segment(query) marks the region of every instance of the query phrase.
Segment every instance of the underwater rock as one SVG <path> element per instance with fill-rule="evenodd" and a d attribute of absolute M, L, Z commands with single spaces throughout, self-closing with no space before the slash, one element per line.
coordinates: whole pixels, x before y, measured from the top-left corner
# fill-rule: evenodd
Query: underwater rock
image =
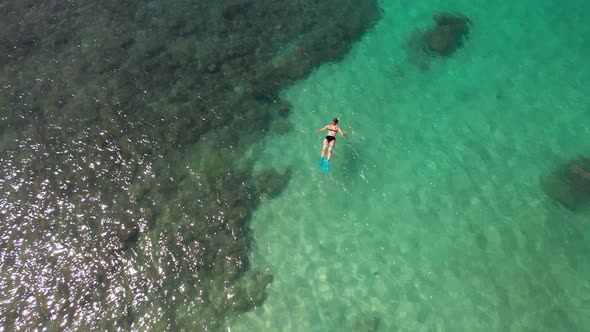
<path fill-rule="evenodd" d="M 263 194 L 273 197 L 279 195 L 286 186 L 291 176 L 291 172 L 290 170 L 280 173 L 274 170 L 267 170 L 256 177 L 255 182 L 255 187 L 257 192 Z"/>
<path fill-rule="evenodd" d="M 130 248 L 139 240 L 140 232 L 139 228 L 136 226 L 132 226 L 134 227 L 129 227 L 127 228 L 123 227 L 120 229 L 119 236 L 122 243 L 122 250 L 126 250 Z"/>
<path fill-rule="evenodd" d="M 434 16 L 435 26 L 424 33 L 423 40 L 423 45 L 426 51 L 441 55 L 447 55 L 451 53 L 461 46 L 465 38 L 467 38 L 469 31 L 470 20 L 465 16 L 456 14 L 439 14 Z"/>
<path fill-rule="evenodd" d="M 251 8 L 252 4 L 250 1 L 244 1 L 240 2 L 228 5 L 223 9 L 222 13 L 222 17 L 227 20 L 232 20 L 241 15 L 245 15 L 250 8 Z"/>
<path fill-rule="evenodd" d="M 590 158 L 581 157 L 576 160 L 571 161 L 561 167 L 552 174 L 542 180 L 542 188 L 547 195 L 554 200 L 572 211 L 579 211 L 588 206 L 590 202 Z"/>
<path fill-rule="evenodd" d="M 207 72 L 209 73 L 213 73 L 217 72 L 218 68 L 216 64 L 212 63 L 211 64 L 207 66 Z"/>
<path fill-rule="evenodd" d="M 469 32 L 470 21 L 466 16 L 459 14 L 450 14 L 442 13 L 434 16 L 434 26 L 425 31 L 418 29 L 414 30 L 407 40 L 406 45 L 406 50 L 409 62 L 423 69 L 427 69 L 429 65 L 430 60 L 433 55 L 448 56 L 461 47 Z"/>
<path fill-rule="evenodd" d="M 252 270 L 240 280 L 234 289 L 234 296 L 232 297 L 230 302 L 231 310 L 235 312 L 244 312 L 262 304 L 267 294 L 266 290 L 274 278 L 271 274 L 256 270 Z"/>

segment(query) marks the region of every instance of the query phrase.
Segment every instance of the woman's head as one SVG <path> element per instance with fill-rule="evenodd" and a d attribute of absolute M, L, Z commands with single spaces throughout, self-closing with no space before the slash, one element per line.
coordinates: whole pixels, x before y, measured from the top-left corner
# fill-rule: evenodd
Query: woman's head
<path fill-rule="evenodd" d="M 335 118 L 332 120 L 334 125 L 338 124 L 339 121 L 338 118 Z"/>

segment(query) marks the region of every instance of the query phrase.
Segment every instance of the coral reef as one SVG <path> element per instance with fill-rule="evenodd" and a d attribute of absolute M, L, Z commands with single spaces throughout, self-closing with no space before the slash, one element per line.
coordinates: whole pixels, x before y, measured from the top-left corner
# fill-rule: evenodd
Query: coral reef
<path fill-rule="evenodd" d="M 460 14 L 440 13 L 433 16 L 434 25 L 425 31 L 419 30 L 415 30 L 408 39 L 406 45 L 408 56 L 411 62 L 422 67 L 427 67 L 427 62 L 430 56 L 434 55 L 447 56 L 451 54 L 461 47 L 468 36 L 471 22 L 466 16 Z"/>
<path fill-rule="evenodd" d="M 580 157 L 578 159 L 570 161 L 547 177 L 542 180 L 542 187 L 546 194 L 554 200 L 573 211 L 579 211 L 587 207 L 590 202 L 590 158 Z"/>
<path fill-rule="evenodd" d="M 469 30 L 470 20 L 466 17 L 462 15 L 450 14 L 439 14 L 434 16 L 435 26 L 426 31 L 423 37 L 423 46 L 426 51 L 441 55 L 449 54 L 461 46 L 464 40 L 468 36 Z"/>
<path fill-rule="evenodd" d="M 290 169 L 281 174 L 273 170 L 269 170 L 257 176 L 255 180 L 255 187 L 257 192 L 273 197 L 277 196 L 285 187 L 289 180 L 291 173 Z"/>
<path fill-rule="evenodd" d="M 261 305 L 272 276 L 249 268 L 248 251 L 252 242 L 247 222 L 263 196 L 277 196 L 286 185 L 291 174 L 269 170 L 253 176 L 253 160 L 242 162 L 249 147 L 289 114 L 289 105 L 279 99 L 279 91 L 325 62 L 337 60 L 380 16 L 376 1 L 331 0 L 318 2 L 243 0 L 201 1 L 89 1 L 25 0 L 0 3 L 0 98 L 2 102 L 0 136 L 0 209 L 5 222 L 0 224 L 0 282 L 9 294 L 0 313 L 0 325 L 7 330 L 47 329 L 52 330 L 211 330 L 221 327 L 226 317 Z"/>

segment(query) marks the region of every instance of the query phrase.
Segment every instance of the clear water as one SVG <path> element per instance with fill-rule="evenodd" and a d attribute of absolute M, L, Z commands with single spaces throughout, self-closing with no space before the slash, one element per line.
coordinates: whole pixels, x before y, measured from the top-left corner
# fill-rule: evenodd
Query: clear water
<path fill-rule="evenodd" d="M 590 98 L 585 89 L 590 83 L 590 69 L 585 58 L 590 54 L 589 27 L 585 22 L 588 6 L 585 2 L 427 1 L 409 4 L 399 1 L 384 1 L 384 19 L 341 62 L 323 66 L 283 94 L 295 106 L 289 122 L 294 130 L 283 137 L 268 137 L 261 165 L 295 170 L 286 192 L 275 200 L 264 202 L 251 223 L 256 241 L 252 261 L 271 270 L 275 277 L 264 305 L 231 324 L 231 331 L 586 331 L 590 329 L 590 265 L 588 258 L 590 235 L 588 212 L 574 214 L 556 205 L 542 192 L 539 180 L 565 161 L 587 153 L 590 139 Z M 430 25 L 433 10 L 459 11 L 470 17 L 473 23 L 468 44 L 450 58 L 433 60 L 426 71 L 411 64 L 403 46 L 412 29 Z M 338 116 L 352 140 L 338 137 L 329 173 L 316 169 L 323 135 L 313 132 Z"/>
<path fill-rule="evenodd" d="M 273 276 L 263 305 L 236 318 L 222 305 L 212 309 L 201 289 L 189 283 L 199 278 L 202 261 L 189 259 L 202 253 L 190 236 L 215 240 L 215 234 L 202 234 L 190 216 L 197 215 L 214 224 L 224 213 L 247 211 L 256 204 L 247 199 L 243 206 L 203 205 L 207 194 L 199 189 L 219 177 L 234 187 L 247 186 L 220 171 L 239 152 L 227 151 L 217 154 L 215 145 L 189 146 L 183 153 L 145 136 L 142 115 L 127 117 L 109 92 L 126 86 L 102 86 L 109 74 L 94 72 L 101 61 L 142 62 L 144 53 L 138 52 L 133 59 L 121 59 L 108 49 L 129 38 L 125 23 L 115 30 L 109 21 L 75 21 L 85 38 L 73 52 L 48 60 L 13 76 L 31 85 L 28 93 L 4 84 L 1 122 L 7 120 L 11 102 L 50 91 L 69 106 L 49 105 L 45 112 L 59 118 L 48 127 L 24 106 L 25 140 L 13 146 L 15 133 L 0 126 L 0 223 L 0 332 L 14 326 L 108 330 L 167 330 L 218 325 L 206 319 L 228 313 L 227 331 L 590 331 L 590 211 L 572 212 L 556 204 L 541 190 L 541 179 L 567 161 L 590 153 L 590 98 L 586 92 L 590 83 L 588 3 L 580 1 L 428 1 L 415 2 L 382 0 L 383 17 L 341 61 L 325 64 L 281 93 L 293 106 L 286 125 L 252 146 L 251 157 L 256 159 L 256 170 L 292 170 L 291 181 L 279 197 L 264 199 L 249 222 L 254 243 L 249 253 L 251 269 Z M 449 58 L 415 59 L 406 52 L 406 41 L 413 31 L 430 26 L 434 12 L 461 12 L 473 21 L 468 42 Z M 177 115 L 166 104 L 185 95 L 195 103 L 190 75 L 170 78 L 175 84 L 144 92 L 157 100 L 149 106 L 164 116 Z M 336 116 L 351 139 L 338 137 L 329 173 L 316 168 L 323 136 L 314 132 Z M 160 23 L 171 17 L 190 23 L 189 1 L 155 2 L 139 6 Z M 240 260 L 228 254 L 230 268 L 211 270 L 224 275 L 207 277 L 221 285 L 213 303 L 233 293 L 226 284 L 237 273 L 230 266 Z M 192 52 L 203 50 L 190 43 L 175 43 L 177 62 L 190 61 Z M 97 125 L 87 126 L 77 119 L 99 110 L 101 102 L 114 112 L 97 116 Z M 157 32 L 135 35 L 138 48 L 150 49 Z M 73 80 L 61 90 L 48 88 L 59 71 Z M 116 18 L 121 23 L 134 15 L 135 2 Z M 125 244 L 137 231 L 142 235 L 131 250 Z M 248 246 L 240 242 L 223 247 L 232 253 Z M 200 173 L 206 164 L 218 166 L 215 174 Z M 70 184 L 68 174 L 90 174 Z M 142 195 L 149 195 L 150 208 L 138 204 Z M 225 136 L 214 132 L 205 140 L 222 141 Z M 82 64 L 72 61 L 80 58 L 97 60 Z M 50 137 L 44 144 L 36 144 L 37 137 Z M 140 78 L 142 66 L 129 71 Z M 106 13 L 117 5 L 104 2 Z M 165 151 L 147 158 L 147 151 Z M 71 97 L 59 93 L 75 89 Z M 129 89 L 116 96 L 126 99 Z M 254 134 L 243 141 L 257 140 Z"/>

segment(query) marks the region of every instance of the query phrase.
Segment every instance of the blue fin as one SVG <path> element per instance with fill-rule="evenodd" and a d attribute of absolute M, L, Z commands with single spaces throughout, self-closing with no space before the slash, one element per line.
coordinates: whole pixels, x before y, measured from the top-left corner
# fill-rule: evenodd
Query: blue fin
<path fill-rule="evenodd" d="M 325 160 L 324 164 L 323 165 L 322 170 L 325 172 L 329 171 L 329 160 Z"/>
<path fill-rule="evenodd" d="M 317 168 L 324 169 L 324 166 L 326 162 L 326 159 L 323 157 L 321 157 L 317 165 L 319 167 Z"/>

